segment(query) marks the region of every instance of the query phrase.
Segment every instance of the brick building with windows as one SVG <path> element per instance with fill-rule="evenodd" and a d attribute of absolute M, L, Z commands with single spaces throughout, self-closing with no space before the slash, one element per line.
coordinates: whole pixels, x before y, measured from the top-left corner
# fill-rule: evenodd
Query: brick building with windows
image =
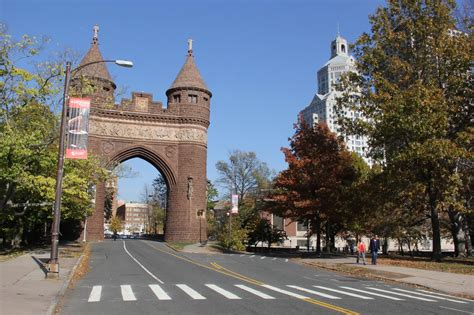
<path fill-rule="evenodd" d="M 125 203 L 117 208 L 117 215 L 122 221 L 124 225 L 124 230 L 125 234 L 133 234 L 133 232 L 143 233 L 146 232 L 148 225 L 150 212 L 151 210 L 149 205 L 145 203 Z"/>

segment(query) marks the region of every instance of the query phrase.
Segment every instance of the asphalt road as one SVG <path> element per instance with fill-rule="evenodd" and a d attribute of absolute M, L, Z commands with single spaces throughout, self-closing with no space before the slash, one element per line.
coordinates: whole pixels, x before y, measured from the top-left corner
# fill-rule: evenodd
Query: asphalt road
<path fill-rule="evenodd" d="M 474 301 L 439 294 L 407 286 L 388 284 L 378 281 L 361 280 L 296 264 L 284 258 L 268 257 L 249 254 L 188 254 L 175 252 L 162 243 L 143 240 L 108 240 L 93 245 L 89 273 L 75 284 L 74 289 L 68 289 L 62 302 L 61 314 L 273 314 L 474 314 Z"/>

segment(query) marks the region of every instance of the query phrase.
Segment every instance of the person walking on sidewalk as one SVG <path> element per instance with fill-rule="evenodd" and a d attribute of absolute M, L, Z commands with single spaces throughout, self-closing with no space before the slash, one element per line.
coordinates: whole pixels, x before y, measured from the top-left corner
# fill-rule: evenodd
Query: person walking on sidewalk
<path fill-rule="evenodd" d="M 359 244 L 357 246 L 357 263 L 359 263 L 359 260 L 362 259 L 364 265 L 366 265 L 365 257 L 366 247 L 365 243 L 360 240 L 359 239 Z"/>
<path fill-rule="evenodd" d="M 374 265 L 378 264 L 377 263 L 377 255 L 380 248 L 380 242 L 377 235 L 374 235 L 370 241 L 369 248 L 369 250 L 371 254 L 371 263 Z"/>

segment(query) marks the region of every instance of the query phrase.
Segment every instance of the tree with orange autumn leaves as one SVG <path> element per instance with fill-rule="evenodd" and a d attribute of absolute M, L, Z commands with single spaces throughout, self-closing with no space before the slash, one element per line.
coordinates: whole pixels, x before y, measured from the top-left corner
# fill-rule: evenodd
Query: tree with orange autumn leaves
<path fill-rule="evenodd" d="M 290 140 L 290 148 L 281 148 L 289 167 L 280 173 L 275 180 L 274 190 L 267 199 L 267 209 L 277 215 L 296 221 L 305 222 L 309 227 L 310 234 L 317 234 L 317 252 L 321 251 L 320 243 L 322 229 L 324 224 L 326 235 L 333 234 L 338 231 L 329 231 L 331 226 L 343 219 L 344 199 L 350 187 L 357 177 L 357 171 L 354 167 L 352 154 L 346 150 L 344 142 L 340 139 L 323 123 L 311 127 L 300 117 L 295 126 L 295 133 Z M 329 250 L 334 244 L 326 244 Z"/>

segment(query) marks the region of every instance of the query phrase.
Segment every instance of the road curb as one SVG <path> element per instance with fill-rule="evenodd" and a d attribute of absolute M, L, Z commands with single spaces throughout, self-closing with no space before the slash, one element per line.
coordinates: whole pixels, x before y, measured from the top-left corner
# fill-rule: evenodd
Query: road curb
<path fill-rule="evenodd" d="M 84 258 L 86 250 L 86 247 L 90 245 L 86 243 L 86 246 L 83 251 L 81 255 L 74 266 L 71 270 L 67 278 L 64 282 L 60 290 L 51 303 L 46 313 L 46 315 L 54 315 L 56 310 L 56 308 L 59 302 L 64 295 L 72 280 L 76 271 L 76 270 Z"/>

